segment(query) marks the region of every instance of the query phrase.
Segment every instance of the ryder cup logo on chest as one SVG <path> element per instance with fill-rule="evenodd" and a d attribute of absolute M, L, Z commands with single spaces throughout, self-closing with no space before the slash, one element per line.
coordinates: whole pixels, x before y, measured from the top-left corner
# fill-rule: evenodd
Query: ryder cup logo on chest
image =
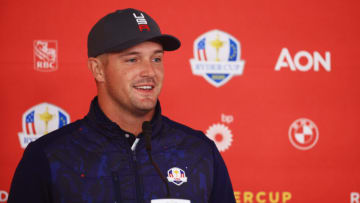
<path fill-rule="evenodd" d="M 35 40 L 33 45 L 34 47 L 34 66 L 35 70 L 43 72 L 47 72 L 56 71 L 58 68 L 57 45 L 57 41 L 55 40 Z"/>
<path fill-rule="evenodd" d="M 194 52 L 194 58 L 190 60 L 193 75 L 203 76 L 205 80 L 215 87 L 219 87 L 227 83 L 233 76 L 242 75 L 244 67 L 245 61 L 240 59 L 241 55 L 241 47 L 240 43 L 236 38 L 225 32 L 218 30 L 212 30 L 202 35 L 195 40 L 193 52 Z"/>
<path fill-rule="evenodd" d="M 296 148 L 302 150 L 308 150 L 314 147 L 317 142 L 319 138 L 319 132 L 317 127 L 314 122 L 308 119 L 304 118 L 302 118 L 295 120 L 291 125 L 288 133 L 289 135 L 289 139 L 292 145 Z"/>
<path fill-rule="evenodd" d="M 187 178 L 184 170 L 181 169 L 177 167 L 174 167 L 168 170 L 168 178 L 167 176 L 168 181 L 173 183 L 178 186 L 182 185 L 185 182 L 187 182 Z"/>
<path fill-rule="evenodd" d="M 65 111 L 58 107 L 52 104 L 46 103 L 41 103 L 31 108 L 24 113 L 22 119 L 22 125 L 23 131 L 18 134 L 20 141 L 21 147 L 24 148 L 31 142 L 37 139 L 46 134 L 62 127 L 70 123 L 70 117 Z"/>

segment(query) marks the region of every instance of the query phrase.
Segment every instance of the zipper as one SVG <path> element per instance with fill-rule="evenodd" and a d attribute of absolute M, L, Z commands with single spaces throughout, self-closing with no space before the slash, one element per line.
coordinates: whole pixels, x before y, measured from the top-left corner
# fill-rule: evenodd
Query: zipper
<path fill-rule="evenodd" d="M 121 201 L 121 193 L 120 195 L 121 190 L 119 181 L 119 177 L 117 172 L 112 172 L 112 179 L 114 187 L 115 202 L 113 203 L 120 203 Z"/>
<path fill-rule="evenodd" d="M 135 146 L 132 147 L 131 152 L 132 157 L 133 167 L 135 174 L 136 192 L 136 202 L 138 203 L 142 203 L 143 193 L 141 188 L 140 179 L 138 171 L 137 161 L 136 154 L 136 148 L 137 142 L 134 143 L 136 143 Z M 138 137 L 137 139 L 139 139 Z"/>

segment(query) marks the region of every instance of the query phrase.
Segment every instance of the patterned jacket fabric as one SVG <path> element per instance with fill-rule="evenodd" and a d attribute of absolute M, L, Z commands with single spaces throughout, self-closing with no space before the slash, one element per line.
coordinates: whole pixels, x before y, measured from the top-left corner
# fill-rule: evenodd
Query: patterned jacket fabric
<path fill-rule="evenodd" d="M 89 112 L 84 118 L 48 134 L 29 144 L 16 170 L 11 187 L 8 202 L 65 203 L 148 203 L 153 199 L 166 198 L 166 187 L 151 163 L 145 149 L 145 140 L 142 134 L 138 135 L 139 141 L 136 145 L 132 144 L 135 136 L 123 130 L 116 124 L 109 120 L 101 110 L 95 98 L 92 102 Z M 152 146 L 151 154 L 164 176 L 167 177 L 171 198 L 189 199 L 193 203 L 215 202 L 220 203 L 234 203 L 235 199 L 230 179 L 224 162 L 214 143 L 201 132 L 172 121 L 161 114 L 160 106 L 158 101 L 155 114 L 151 122 L 152 126 L 151 142 Z"/>

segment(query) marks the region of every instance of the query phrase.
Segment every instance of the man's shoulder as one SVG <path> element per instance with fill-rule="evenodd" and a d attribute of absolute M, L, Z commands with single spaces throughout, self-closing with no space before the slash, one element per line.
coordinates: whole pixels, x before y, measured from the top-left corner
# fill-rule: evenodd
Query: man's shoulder
<path fill-rule="evenodd" d="M 77 131 L 80 127 L 81 120 L 77 120 L 77 121 L 71 123 L 63 127 L 49 133 L 41 137 L 35 141 L 31 143 L 32 147 L 36 147 L 35 146 L 39 147 L 44 148 L 52 144 L 57 142 L 61 139 L 65 138 L 73 134 L 73 132 Z"/>
<path fill-rule="evenodd" d="M 164 124 L 168 127 L 170 131 L 174 131 L 178 133 L 175 134 L 179 134 L 182 136 L 187 139 L 195 139 L 208 144 L 208 145 L 213 146 L 214 142 L 210 139 L 200 130 L 194 129 L 186 125 L 173 120 L 165 116 L 163 116 L 163 120 Z"/>
<path fill-rule="evenodd" d="M 72 134 L 78 127 L 80 123 L 81 122 L 78 121 L 71 123 L 59 129 L 49 133 L 28 144 L 28 145 L 25 149 L 21 163 L 25 164 L 25 165 L 29 164 L 40 165 L 47 163 L 46 153 L 46 149 L 51 149 L 54 143 L 55 144 L 60 144 L 59 140 Z"/>

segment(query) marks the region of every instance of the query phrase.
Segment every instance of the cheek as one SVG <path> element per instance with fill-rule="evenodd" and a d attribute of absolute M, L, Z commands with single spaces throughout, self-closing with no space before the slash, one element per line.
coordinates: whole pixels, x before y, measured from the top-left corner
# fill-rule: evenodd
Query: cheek
<path fill-rule="evenodd" d="M 164 77 L 164 70 L 163 66 L 161 67 L 160 67 L 157 69 L 156 70 L 157 72 L 156 73 L 158 77 L 159 80 L 162 81 Z"/>
<path fill-rule="evenodd" d="M 127 77 L 125 73 L 123 73 L 120 71 L 108 71 L 106 75 L 106 82 L 111 89 L 118 89 L 123 88 L 126 84 L 127 79 L 125 78 Z"/>

